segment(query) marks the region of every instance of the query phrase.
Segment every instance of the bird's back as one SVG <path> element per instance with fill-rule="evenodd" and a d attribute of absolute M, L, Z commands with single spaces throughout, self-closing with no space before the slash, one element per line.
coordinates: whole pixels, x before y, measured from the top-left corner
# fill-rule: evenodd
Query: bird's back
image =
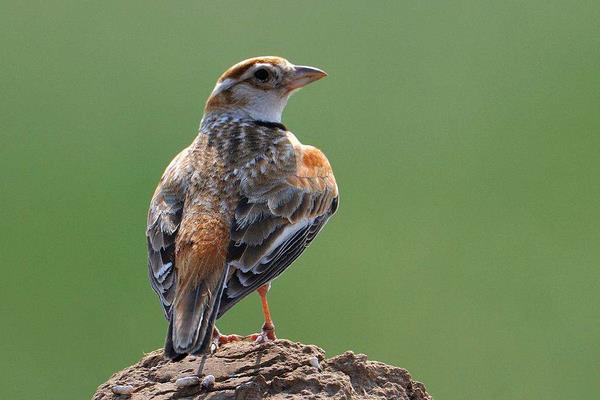
<path fill-rule="evenodd" d="M 191 146 L 176 157 L 165 172 L 151 202 L 147 227 L 150 280 L 163 305 L 169 324 L 165 350 L 168 357 L 178 359 L 189 353 L 203 352 L 211 342 L 214 321 L 242 298 L 279 275 L 303 252 L 337 207 L 337 186 L 327 159 L 318 149 L 303 145 L 279 122 L 289 96 L 300 88 L 327 75 L 318 68 L 295 65 L 280 57 L 257 57 L 236 64 L 221 76 L 206 103 L 204 115 L 198 136 Z"/>
<path fill-rule="evenodd" d="M 230 252 L 234 246 L 231 242 L 231 226 L 244 193 L 254 187 L 268 187 L 279 181 L 295 167 L 293 148 L 284 130 L 277 126 L 222 119 L 204 122 L 203 128 L 191 146 L 174 159 L 165 172 L 152 200 L 148 218 L 150 278 L 165 308 L 170 327 L 167 343 L 167 354 L 175 359 L 177 355 L 202 351 L 208 346 L 213 324 L 220 311 L 221 293 L 231 275 L 228 271 Z"/>

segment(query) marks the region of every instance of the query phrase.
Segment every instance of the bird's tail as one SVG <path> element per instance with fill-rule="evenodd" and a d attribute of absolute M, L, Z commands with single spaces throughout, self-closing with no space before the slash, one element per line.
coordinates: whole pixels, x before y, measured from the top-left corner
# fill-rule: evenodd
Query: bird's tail
<path fill-rule="evenodd" d="M 182 359 L 188 354 L 206 353 L 210 346 L 215 320 L 217 315 L 225 279 L 228 275 L 227 271 L 215 271 L 197 284 L 189 287 L 180 289 L 171 309 L 171 316 L 165 344 L 165 354 L 168 358 L 176 361 Z"/>

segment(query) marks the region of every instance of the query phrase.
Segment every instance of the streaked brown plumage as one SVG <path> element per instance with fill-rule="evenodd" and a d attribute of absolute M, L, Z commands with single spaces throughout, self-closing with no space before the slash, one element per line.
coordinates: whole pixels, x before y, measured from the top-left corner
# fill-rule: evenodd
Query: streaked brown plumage
<path fill-rule="evenodd" d="M 147 229 L 149 260 L 149 275 L 152 286 L 159 296 L 169 323 L 165 352 L 172 359 L 206 351 L 212 343 L 214 322 L 241 299 L 255 290 L 259 290 L 265 315 L 264 337 L 273 338 L 274 334 L 266 299 L 267 285 L 298 257 L 336 210 L 338 202 L 338 189 L 329 162 L 321 151 L 314 147 L 303 145 L 279 122 L 290 93 L 326 75 L 323 71 L 309 67 L 298 67 L 279 57 L 259 57 L 236 64 L 222 75 L 207 102 L 199 133 L 192 144 L 175 157 L 164 173 L 151 201 Z"/>

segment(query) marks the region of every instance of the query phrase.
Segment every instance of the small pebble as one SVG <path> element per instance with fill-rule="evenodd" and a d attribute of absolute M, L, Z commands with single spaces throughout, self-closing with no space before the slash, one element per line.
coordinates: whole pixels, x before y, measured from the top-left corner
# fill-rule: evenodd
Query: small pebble
<path fill-rule="evenodd" d="M 215 382 L 215 378 L 214 375 L 209 374 L 204 377 L 201 383 L 202 387 L 207 388 L 205 389 L 210 389 L 214 386 Z"/>
<path fill-rule="evenodd" d="M 121 395 L 130 396 L 133 392 L 134 389 L 132 385 L 114 385 L 111 389 L 114 394 Z"/>
<path fill-rule="evenodd" d="M 199 377 L 195 376 L 188 376 L 177 379 L 175 383 L 178 388 L 184 388 L 197 385 L 201 382 L 200 381 Z"/>
<path fill-rule="evenodd" d="M 318 358 L 316 356 L 312 356 L 314 357 L 311 357 L 309 361 L 310 361 L 311 366 L 312 366 L 317 369 L 321 368 L 320 367 L 320 364 Z"/>

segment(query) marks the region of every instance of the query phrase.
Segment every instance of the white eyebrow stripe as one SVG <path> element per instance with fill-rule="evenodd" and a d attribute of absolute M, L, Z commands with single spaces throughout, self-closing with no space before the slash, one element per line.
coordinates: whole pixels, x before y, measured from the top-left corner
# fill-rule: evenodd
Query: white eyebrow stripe
<path fill-rule="evenodd" d="M 213 90 L 211 94 L 211 96 L 215 96 L 223 91 L 228 89 L 236 83 L 235 79 L 228 78 L 218 83 L 217 84 Z"/>

